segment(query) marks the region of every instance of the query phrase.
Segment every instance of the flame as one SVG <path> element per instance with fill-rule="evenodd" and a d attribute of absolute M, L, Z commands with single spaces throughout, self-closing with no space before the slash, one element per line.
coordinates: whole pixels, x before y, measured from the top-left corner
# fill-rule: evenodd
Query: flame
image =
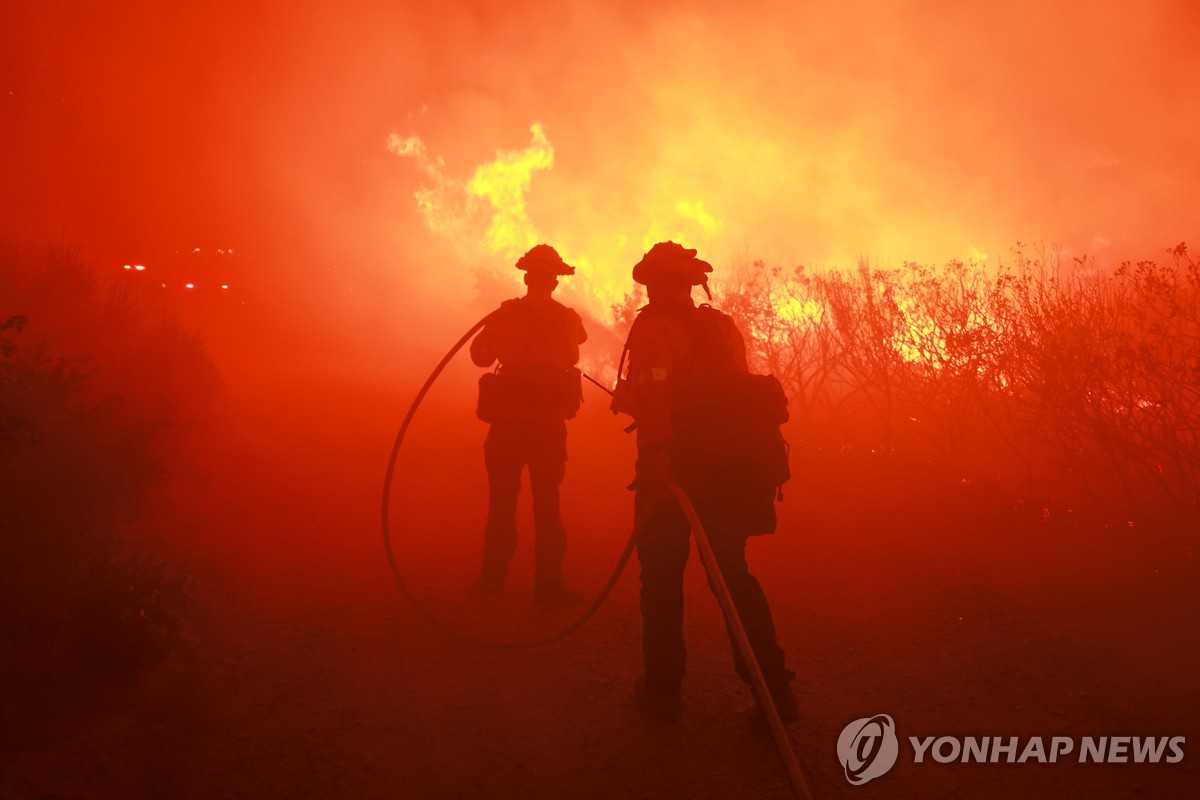
<path fill-rule="evenodd" d="M 681 200 L 673 204 L 673 209 L 675 213 L 673 221 L 670 215 L 664 215 L 669 220 L 667 224 L 653 222 L 641 241 L 643 251 L 648 250 L 656 243 L 669 240 L 684 243 L 690 242 L 696 239 L 710 240 L 722 229 L 722 222 L 707 210 L 703 200 Z"/>
<path fill-rule="evenodd" d="M 457 178 L 448 172 L 444 159 L 431 153 L 421 137 L 391 134 L 387 146 L 391 153 L 414 162 L 424 182 L 416 191 L 417 210 L 430 231 L 449 240 L 466 260 L 474 262 L 482 255 L 497 257 L 488 261 L 500 279 L 514 279 L 511 266 L 516 257 L 539 241 L 553 245 L 577 270 L 577 276 L 564 285 L 564 293 L 600 322 L 611 323 L 614 307 L 633 289 L 629 271 L 644 252 L 659 241 L 672 240 L 701 248 L 715 240 L 725 224 L 710 208 L 707 198 L 666 189 L 665 196 L 625 206 L 619 219 L 599 217 L 586 208 L 554 214 L 554 202 L 543 219 L 533 220 L 529 208 L 536 173 L 549 172 L 555 165 L 555 150 L 543 126 L 535 121 L 530 127 L 531 140 L 529 146 L 514 150 L 498 150 L 494 160 L 474 167 L 470 178 Z"/>
<path fill-rule="evenodd" d="M 825 308 L 819 301 L 809 298 L 802 298 L 793 296 L 781 301 L 776 301 L 777 313 L 780 319 L 789 325 L 798 326 L 808 325 L 812 326 L 819 325 L 824 318 Z"/>
<path fill-rule="evenodd" d="M 470 180 L 456 179 L 448 174 L 444 160 L 430 154 L 424 142 L 415 135 L 403 138 L 396 134 L 389 136 L 388 149 L 398 156 L 414 159 L 427 184 L 415 192 L 419 213 L 430 230 L 449 239 L 468 254 L 477 249 L 511 258 L 517 256 L 540 241 L 539 233 L 528 216 L 526 197 L 530 190 L 534 173 L 550 169 L 554 162 L 554 151 L 541 124 L 533 123 L 530 129 L 532 141 L 529 147 L 512 151 L 499 150 L 494 161 L 477 166 Z M 484 231 L 478 232 L 478 219 L 486 211 L 485 204 L 490 207 L 490 218 Z"/>
<path fill-rule="evenodd" d="M 629 207 L 621 230 L 606 229 L 603 222 L 581 213 L 535 223 L 528 209 L 536 172 L 549 172 L 555 165 L 555 152 L 543 126 L 535 121 L 530 127 L 531 143 L 525 148 L 497 151 L 493 161 L 476 166 L 468 180 L 450 176 L 443 159 L 430 153 L 424 141 L 417 136 L 390 135 L 387 148 L 395 155 L 413 160 L 425 182 L 415 193 L 417 208 L 429 230 L 450 240 L 464 255 L 488 254 L 510 260 L 507 265 L 495 259 L 491 263 L 501 279 L 512 278 L 511 260 L 541 240 L 554 245 L 565 259 L 577 267 L 577 276 L 565 285 L 565 293 L 603 323 L 613 322 L 613 309 L 632 288 L 629 270 L 643 252 L 659 241 L 672 240 L 694 247 L 713 242 L 725 226 L 704 198 L 694 195 L 671 197 L 673 186 L 661 196 Z M 898 298 L 899 326 L 889 344 L 902 360 L 940 370 L 949 357 L 945 331 L 911 297 Z M 754 333 L 769 338 L 785 338 L 787 329 L 819 326 L 827 311 L 818 300 L 804 296 L 786 282 L 771 295 L 781 327 Z M 972 247 L 973 262 L 981 262 L 988 257 L 981 249 Z M 590 365 L 594 372 L 603 373 L 602 365 Z"/>
<path fill-rule="evenodd" d="M 403 138 L 393 133 L 388 140 L 388 149 L 399 156 L 413 159 L 427 184 L 415 192 L 418 211 L 427 227 L 435 234 L 443 236 L 460 247 L 467 240 L 466 229 L 471 209 L 464 181 L 456 180 L 447 174 L 444 161 L 439 157 L 431 156 L 422 140 L 415 135 Z"/>
<path fill-rule="evenodd" d="M 661 185 L 645 197 L 630 198 L 615 212 L 601 213 L 572 185 L 547 186 L 552 193 L 540 194 L 555 166 L 555 148 L 542 124 L 531 123 L 529 145 L 515 149 L 497 149 L 493 160 L 473 167 L 468 178 L 452 175 L 441 157 L 433 153 L 419 136 L 392 134 L 387 143 L 389 151 L 414 163 L 422 181 L 415 193 L 417 209 L 428 230 L 451 241 L 467 263 L 484 265 L 498 280 L 517 282 L 512 261 L 539 241 L 553 245 L 578 273 L 559 290 L 566 301 L 603 323 L 614 323 L 614 310 L 633 288 L 629 270 L 653 244 L 670 239 L 701 250 L 702 257 L 713 259 L 708 247 L 718 242 L 728 247 L 726 226 L 713 199 L 723 195 L 704 196 L 704 184 L 686 178 L 686 172 L 661 168 Z M 939 370 L 949 359 L 948 332 L 911 297 L 899 297 L 897 329 L 888 342 L 902 360 Z M 786 336 L 786 329 L 821 326 L 827 310 L 821 303 L 785 283 L 771 296 L 781 327 L 755 333 L 769 338 Z M 971 265 L 981 264 L 988 258 L 985 250 L 971 245 Z M 847 176 L 843 192 L 852 195 L 860 191 Z M 721 289 L 720 266 L 713 282 Z"/>
<path fill-rule="evenodd" d="M 469 195 L 487 200 L 495 213 L 485 235 L 488 251 L 511 257 L 517 256 L 539 242 L 539 237 L 527 213 L 525 198 L 530 189 L 534 172 L 551 169 L 554 162 L 554 151 L 541 125 L 535 122 L 531 127 L 532 142 L 529 147 L 514 151 L 499 151 L 494 162 L 477 167 L 466 188 Z"/>
<path fill-rule="evenodd" d="M 935 320 L 921 309 L 913 298 L 905 297 L 899 300 L 897 304 L 902 319 L 901 328 L 892 338 L 891 346 L 902 359 L 911 363 L 924 364 L 937 370 L 944 364 L 948 354 L 946 339 Z"/>

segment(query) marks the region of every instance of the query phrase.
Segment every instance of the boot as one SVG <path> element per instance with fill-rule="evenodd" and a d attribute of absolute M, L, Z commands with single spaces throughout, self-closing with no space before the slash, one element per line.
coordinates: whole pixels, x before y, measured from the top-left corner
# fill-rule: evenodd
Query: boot
<path fill-rule="evenodd" d="M 799 721 L 799 712 L 798 703 L 789 686 L 785 684 L 780 688 L 771 690 L 772 699 L 782 722 L 788 724 Z"/>
<path fill-rule="evenodd" d="M 659 721 L 671 723 L 677 722 L 680 718 L 682 710 L 682 701 L 680 692 L 668 693 L 655 692 L 646 686 L 645 677 L 640 677 L 635 681 L 634 692 L 636 702 L 645 712 Z"/>
<path fill-rule="evenodd" d="M 777 712 L 784 725 L 798 722 L 800 718 L 798 703 L 790 687 L 790 682 L 794 675 L 793 671 L 785 670 L 785 676 L 779 680 L 768 684 L 768 689 Z M 766 714 L 755 693 L 756 706 L 751 715 L 750 722 L 752 730 L 758 734 L 770 734 Z"/>

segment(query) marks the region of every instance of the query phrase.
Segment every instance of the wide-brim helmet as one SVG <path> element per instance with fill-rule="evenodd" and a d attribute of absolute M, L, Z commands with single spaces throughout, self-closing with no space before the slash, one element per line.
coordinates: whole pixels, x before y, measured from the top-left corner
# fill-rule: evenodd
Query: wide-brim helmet
<path fill-rule="evenodd" d="M 575 271 L 574 267 L 565 263 L 554 248 L 546 244 L 538 244 L 525 253 L 516 263 L 516 268 L 532 273 L 549 274 L 559 276 L 573 275 Z"/>
<path fill-rule="evenodd" d="M 658 279 L 677 276 L 689 279 L 691 285 L 707 286 L 708 278 L 707 273 L 713 272 L 711 264 L 696 258 L 697 250 L 686 248 L 672 241 L 656 243 L 634 267 L 632 275 L 635 282 L 646 285 Z"/>

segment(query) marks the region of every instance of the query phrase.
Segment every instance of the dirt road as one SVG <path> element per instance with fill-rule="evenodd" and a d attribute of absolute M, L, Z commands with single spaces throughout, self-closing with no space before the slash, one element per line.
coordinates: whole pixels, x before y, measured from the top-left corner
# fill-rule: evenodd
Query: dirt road
<path fill-rule="evenodd" d="M 341 376 L 332 392 L 327 379 L 297 372 L 284 382 L 231 392 L 223 435 L 207 437 L 197 452 L 202 468 L 177 476 L 167 505 L 177 513 L 175 535 L 197 571 L 197 617 L 189 655 L 174 659 L 130 695 L 115 699 L 118 713 L 9 760 L 2 788 L 12 797 L 451 798 L 786 798 L 788 789 L 771 744 L 747 729 L 750 696 L 733 671 L 721 618 L 694 557 L 687 580 L 689 665 L 683 721 L 673 727 L 644 719 L 632 703 L 631 686 L 640 669 L 636 564 L 592 623 L 563 643 L 533 651 L 493 652 L 460 644 L 423 622 L 397 594 L 384 563 L 377 514 L 383 465 L 411 386 L 382 386 Z M 796 671 L 803 719 L 793 730 L 795 749 L 817 797 L 1180 797 L 1196 786 L 1198 603 L 1195 562 L 1178 549 L 1160 550 L 1139 531 L 1022 524 L 1002 501 L 973 488 L 928 487 L 898 474 L 892 484 L 854 482 L 801 465 L 781 510 L 781 533 L 751 542 L 750 559 L 773 603 L 782 642 Z M 400 550 L 420 596 L 454 622 L 481 634 L 520 636 L 551 630 L 570 615 L 537 611 L 531 603 L 527 536 L 506 597 L 496 606 L 481 605 L 465 591 L 476 563 L 483 512 L 482 428 L 450 387 L 434 397 L 405 456 L 397 502 Z M 629 529 L 629 443 L 598 401 L 572 423 L 572 458 L 563 500 L 572 541 L 570 571 L 576 586 L 595 591 L 605 579 Z M 913 764 L 907 736 L 1188 736 L 1181 764 Z M 890 774 L 860 788 L 848 784 L 834 750 L 839 731 L 853 718 L 890 713 L 901 735 L 901 758 Z"/>

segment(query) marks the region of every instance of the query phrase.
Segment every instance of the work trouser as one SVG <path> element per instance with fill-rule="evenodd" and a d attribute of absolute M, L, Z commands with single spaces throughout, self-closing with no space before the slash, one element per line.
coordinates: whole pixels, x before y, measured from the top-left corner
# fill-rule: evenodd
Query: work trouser
<path fill-rule="evenodd" d="M 517 546 L 518 536 L 516 522 L 517 506 L 522 471 L 527 465 L 533 502 L 535 534 L 535 581 L 538 586 L 553 588 L 563 582 L 563 562 L 566 550 L 566 535 L 561 521 L 559 487 L 565 474 L 566 448 L 566 426 L 563 420 L 498 420 L 491 425 L 484 447 L 485 461 L 489 479 L 489 503 L 485 537 L 482 576 L 487 581 L 499 583 L 503 581 Z"/>
<path fill-rule="evenodd" d="M 647 688 L 660 693 L 678 693 L 685 673 L 686 650 L 683 635 L 683 577 L 690 550 L 690 527 L 682 510 L 672 497 L 638 490 L 635 500 L 635 514 L 639 520 L 651 506 L 636 547 L 642 569 L 640 606 L 643 619 L 643 647 Z M 793 675 L 785 667 L 784 651 L 778 646 L 775 627 L 767 600 L 759 583 L 749 571 L 745 555 L 747 536 L 719 527 L 707 532 L 720 570 L 764 676 L 772 690 L 785 688 Z M 729 629 L 736 671 L 745 682 L 750 683 L 751 675 Z"/>

